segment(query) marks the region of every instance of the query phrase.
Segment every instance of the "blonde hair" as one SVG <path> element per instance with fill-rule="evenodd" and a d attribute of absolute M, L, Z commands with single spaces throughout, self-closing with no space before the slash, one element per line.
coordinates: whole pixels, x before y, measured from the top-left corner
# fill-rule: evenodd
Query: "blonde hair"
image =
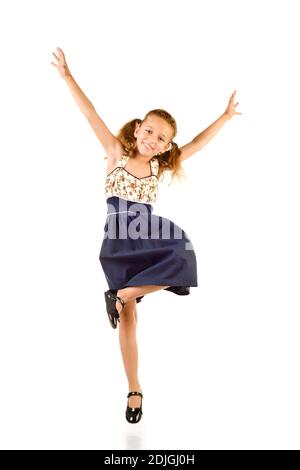
<path fill-rule="evenodd" d="M 150 115 L 154 115 L 164 119 L 173 129 L 173 139 L 177 133 L 177 127 L 175 119 L 166 111 L 162 109 L 153 109 L 146 114 L 143 120 L 137 118 L 129 121 L 123 125 L 116 136 L 123 146 L 125 150 L 125 154 L 133 158 L 136 156 L 137 149 L 136 142 L 134 135 L 137 123 L 141 125 Z M 162 154 L 156 156 L 159 162 L 158 179 L 167 171 L 170 171 L 172 176 L 172 183 L 174 177 L 180 180 L 185 174 L 180 162 L 179 158 L 181 154 L 181 151 L 176 143 L 172 140 L 172 145 L 170 149 Z"/>

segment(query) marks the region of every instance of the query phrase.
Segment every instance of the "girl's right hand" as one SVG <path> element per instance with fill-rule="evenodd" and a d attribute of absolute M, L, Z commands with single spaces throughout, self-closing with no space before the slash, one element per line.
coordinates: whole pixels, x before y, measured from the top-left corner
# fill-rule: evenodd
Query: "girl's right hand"
<path fill-rule="evenodd" d="M 59 56 L 57 56 L 53 51 L 52 53 L 57 60 L 58 63 L 51 62 L 51 64 L 57 68 L 59 73 L 60 73 L 60 76 L 64 79 L 71 75 L 71 74 L 66 62 L 64 53 L 63 52 L 58 46 L 57 49 Z"/>

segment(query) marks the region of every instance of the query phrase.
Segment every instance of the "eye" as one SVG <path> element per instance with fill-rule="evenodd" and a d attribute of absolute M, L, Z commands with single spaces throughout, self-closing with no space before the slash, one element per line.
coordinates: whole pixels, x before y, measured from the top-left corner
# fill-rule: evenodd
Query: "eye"
<path fill-rule="evenodd" d="M 152 132 L 148 129 L 145 129 L 146 132 Z M 163 137 L 162 139 L 161 137 L 160 140 L 164 141 Z"/>

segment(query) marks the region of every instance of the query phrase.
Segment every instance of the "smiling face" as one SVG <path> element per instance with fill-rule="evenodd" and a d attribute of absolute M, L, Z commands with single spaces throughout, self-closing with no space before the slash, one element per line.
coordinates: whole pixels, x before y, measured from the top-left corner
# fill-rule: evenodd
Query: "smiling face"
<path fill-rule="evenodd" d="M 174 135 L 174 131 L 172 127 L 162 118 L 155 115 L 150 115 L 141 125 L 137 123 L 136 129 L 134 135 L 137 140 L 137 151 L 141 157 L 149 157 L 149 160 L 156 155 L 161 154 L 165 152 L 170 149 L 170 143 Z"/>

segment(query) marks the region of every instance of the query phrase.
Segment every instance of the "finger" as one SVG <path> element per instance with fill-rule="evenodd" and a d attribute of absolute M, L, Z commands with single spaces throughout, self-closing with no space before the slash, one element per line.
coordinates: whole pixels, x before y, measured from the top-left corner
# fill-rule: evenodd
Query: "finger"
<path fill-rule="evenodd" d="M 237 106 L 239 103 L 238 102 L 233 106 Z"/>
<path fill-rule="evenodd" d="M 57 56 L 56 55 L 53 51 L 52 53 L 59 62 L 60 60 L 61 59 Z"/>
<path fill-rule="evenodd" d="M 62 63 L 66 63 L 65 57 L 62 51 L 60 51 L 62 50 L 58 48 L 60 57 L 60 60 Z"/>
<path fill-rule="evenodd" d="M 58 47 L 57 48 L 58 52 L 62 55 L 63 58 L 64 56 L 64 54 L 62 50 Z"/>
<path fill-rule="evenodd" d="M 56 68 L 57 66 L 57 64 L 56 64 L 51 61 L 51 64 L 55 66 Z"/>

